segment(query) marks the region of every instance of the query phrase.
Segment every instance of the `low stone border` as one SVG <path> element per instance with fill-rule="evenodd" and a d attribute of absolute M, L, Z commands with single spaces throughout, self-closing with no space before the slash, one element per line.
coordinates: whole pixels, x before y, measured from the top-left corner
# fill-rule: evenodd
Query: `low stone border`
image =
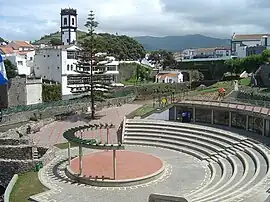
<path fill-rule="evenodd" d="M 71 166 L 67 166 L 65 170 L 65 173 L 69 178 L 81 183 L 93 186 L 104 187 L 122 187 L 138 185 L 140 184 L 149 182 L 154 180 L 158 178 L 164 173 L 165 169 L 165 164 L 161 159 L 162 163 L 162 167 L 157 171 L 149 175 L 137 178 L 120 180 L 108 180 L 96 179 L 92 179 L 82 176 L 78 176 L 78 174 L 74 173 L 70 167 Z"/>
<path fill-rule="evenodd" d="M 13 188 L 16 183 L 18 179 L 18 175 L 16 174 L 14 174 L 5 191 L 4 196 L 4 202 L 8 202 L 10 201 L 9 198 Z"/>

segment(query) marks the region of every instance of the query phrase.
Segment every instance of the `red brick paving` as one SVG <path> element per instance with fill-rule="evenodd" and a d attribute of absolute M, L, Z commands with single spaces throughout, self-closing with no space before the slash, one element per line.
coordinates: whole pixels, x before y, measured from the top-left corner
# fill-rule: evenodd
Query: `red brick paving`
<path fill-rule="evenodd" d="M 66 142 L 62 134 L 66 130 L 70 128 L 82 125 L 89 124 L 80 118 L 80 116 L 73 116 L 72 120 L 60 121 L 56 121 L 42 128 L 41 131 L 34 134 L 32 134 L 32 138 L 37 145 L 44 146 L 50 146 L 54 145 L 58 143 Z M 109 124 L 112 123 L 117 127 L 110 130 L 110 134 L 109 141 L 115 143 L 117 138 L 116 131 L 123 120 L 124 116 L 135 110 L 141 106 L 140 104 L 126 104 L 119 107 L 104 108 L 96 114 L 102 116 L 100 119 L 91 121 L 92 124 L 107 123 Z M 106 130 L 99 131 L 94 131 L 85 132 L 85 138 L 89 137 L 90 138 L 100 138 L 100 134 L 102 133 L 103 141 L 106 141 Z"/>
<path fill-rule="evenodd" d="M 116 151 L 116 180 L 125 179 L 131 179 L 146 176 L 152 174 L 157 171 L 161 169 L 163 165 L 162 161 L 158 158 L 149 154 L 144 153 L 140 152 L 130 151 Z M 97 175 L 101 179 L 103 175 L 105 179 L 108 178 L 113 179 L 113 159 L 112 161 L 113 151 L 104 151 L 102 152 L 97 152 L 89 154 L 83 156 L 83 175 L 90 176 L 94 179 Z M 78 157 L 71 161 L 71 168 L 74 172 L 79 173 L 79 161 Z"/>

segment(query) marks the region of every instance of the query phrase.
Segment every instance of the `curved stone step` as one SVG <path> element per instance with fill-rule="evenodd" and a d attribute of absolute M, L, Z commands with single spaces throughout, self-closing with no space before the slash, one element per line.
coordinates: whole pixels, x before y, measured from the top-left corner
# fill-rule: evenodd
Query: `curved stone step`
<path fill-rule="evenodd" d="M 217 189 L 218 190 L 222 189 L 226 183 L 227 182 L 230 180 L 233 175 L 233 168 L 231 164 L 227 159 L 220 157 L 219 159 L 220 165 L 222 169 L 222 176 L 219 181 L 208 189 L 201 192 L 195 197 L 193 197 L 191 201 L 200 201 L 213 193 L 215 193 Z"/>
<path fill-rule="evenodd" d="M 209 196 L 214 195 L 217 193 L 219 193 L 225 191 L 232 186 L 241 179 L 242 176 L 244 172 L 244 167 L 241 161 L 237 156 L 229 155 L 228 158 L 229 162 L 230 161 L 232 168 L 233 166 L 233 171 L 232 175 L 228 180 L 228 181 L 221 186 L 212 191 L 207 190 L 204 194 L 201 193 L 195 196 L 192 201 L 196 201 L 198 198 L 198 202 L 199 201 Z"/>
<path fill-rule="evenodd" d="M 125 131 L 133 130 L 131 129 L 140 130 L 156 130 L 169 131 L 173 131 L 183 133 L 187 133 L 196 134 L 202 136 L 210 137 L 214 137 L 219 140 L 221 140 L 231 145 L 232 144 L 238 144 L 243 139 L 238 139 L 237 135 L 234 137 L 230 135 L 227 135 L 226 131 L 223 131 L 223 133 L 217 133 L 209 131 L 204 131 L 200 129 L 192 128 L 184 128 L 167 125 L 168 126 L 160 126 L 156 124 L 157 125 L 131 125 L 133 126 L 127 125 L 126 124 Z"/>
<path fill-rule="evenodd" d="M 175 141 L 173 140 L 156 137 L 144 137 L 146 136 L 140 137 L 134 137 L 130 136 L 125 139 L 125 141 L 128 140 L 148 141 L 149 142 L 159 142 L 166 143 L 174 145 L 176 145 L 189 148 L 195 150 L 196 150 L 209 156 L 217 154 L 217 152 L 213 150 L 215 149 L 209 149 L 211 148 L 209 144 L 208 146 L 210 147 L 206 148 L 204 147 L 193 143 L 189 143 L 184 141 Z"/>
<path fill-rule="evenodd" d="M 239 140 L 247 140 L 248 138 L 232 132 L 220 129 L 207 126 L 199 125 L 188 123 L 183 123 L 166 121 L 158 120 L 159 121 L 140 119 L 141 120 L 137 120 L 131 119 L 133 120 L 128 119 L 126 122 L 126 125 L 148 125 L 167 126 L 177 128 L 182 128 L 195 129 L 200 131 L 205 132 L 205 131 L 213 133 L 230 137 L 238 141 Z"/>
<path fill-rule="evenodd" d="M 251 179 L 238 189 L 236 189 L 232 192 L 228 193 L 230 194 L 225 195 L 219 199 L 225 200 L 229 199 L 238 194 L 238 195 L 249 190 L 261 182 L 265 177 L 268 171 L 265 162 L 265 160 L 261 154 L 260 156 L 260 153 L 255 150 L 254 150 L 251 148 L 246 148 L 246 152 L 250 155 L 256 165 L 256 170 L 254 174 Z"/>
<path fill-rule="evenodd" d="M 226 141 L 227 140 L 222 137 L 218 138 L 220 137 L 213 136 L 212 134 L 202 135 L 198 130 L 198 133 L 193 133 L 174 131 L 168 130 L 164 131 L 159 129 L 159 130 L 144 129 L 142 132 L 142 130 L 134 129 L 127 128 L 125 134 L 127 136 L 131 133 L 139 133 L 137 132 L 151 133 L 168 134 L 178 136 L 182 136 L 186 137 L 199 139 L 201 140 L 208 141 L 221 147 L 226 148 L 232 147 L 232 145 L 233 143 L 230 144 L 226 142 Z"/>
<path fill-rule="evenodd" d="M 201 187 L 202 188 L 195 190 L 197 191 L 192 192 L 185 196 L 185 197 L 190 198 L 188 197 L 193 196 L 204 191 L 204 190 L 208 190 L 209 188 L 213 186 L 221 179 L 222 175 L 222 167 L 221 169 L 220 164 L 215 161 L 211 159 L 207 159 L 207 160 L 209 163 L 209 165 L 208 165 L 211 171 L 211 175 L 210 179 L 205 186 Z"/>
<path fill-rule="evenodd" d="M 253 178 L 256 168 L 255 170 L 255 165 L 252 158 L 246 153 L 242 151 L 238 151 L 237 153 L 239 157 L 243 162 L 243 164 L 245 167 L 244 172 L 240 180 L 236 183 L 227 189 L 214 195 L 210 195 L 209 197 L 201 199 L 200 198 L 195 201 L 199 201 L 202 202 L 215 201 L 223 201 L 222 198 L 224 198 L 225 196 L 229 196 L 233 195 L 231 193 L 235 192 L 235 190 L 238 190 L 251 180 Z"/>
<path fill-rule="evenodd" d="M 183 147 L 175 145 L 163 143 L 158 142 L 144 141 L 133 140 L 132 140 L 125 141 L 125 144 L 136 145 L 143 145 L 159 147 L 164 148 L 170 149 L 178 151 L 185 153 L 186 153 L 195 157 L 202 160 L 209 159 L 209 156 L 205 154 L 195 150 L 185 147 Z"/>
<path fill-rule="evenodd" d="M 173 140 L 186 142 L 189 143 L 193 143 L 198 145 L 207 147 L 216 152 L 220 152 L 225 150 L 224 148 L 220 147 L 215 144 L 211 142 L 207 142 L 196 139 L 192 139 L 187 137 L 183 137 L 174 135 L 161 134 L 153 133 L 150 134 L 146 132 L 146 133 L 141 132 L 139 133 L 129 133 L 127 137 L 126 138 L 128 139 L 132 137 L 132 138 L 139 137 L 137 138 L 146 137 L 151 137 L 158 138 L 169 139 Z"/>

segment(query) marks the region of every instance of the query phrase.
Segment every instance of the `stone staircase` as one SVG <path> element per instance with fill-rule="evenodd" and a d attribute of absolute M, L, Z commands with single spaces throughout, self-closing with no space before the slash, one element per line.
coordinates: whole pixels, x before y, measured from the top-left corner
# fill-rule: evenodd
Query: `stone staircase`
<path fill-rule="evenodd" d="M 141 145 L 145 145 L 166 148 L 183 152 L 191 155 L 207 163 L 211 173 L 211 177 L 207 184 L 201 188 L 185 196 L 189 201 L 196 202 L 208 202 L 233 201 L 242 197 L 248 194 L 256 194 L 253 188 L 261 185 L 268 180 L 269 173 L 269 156 L 267 148 L 261 144 L 241 135 L 220 129 L 204 126 L 192 124 L 163 121 L 136 119 L 126 119 L 124 129 L 124 144 Z"/>

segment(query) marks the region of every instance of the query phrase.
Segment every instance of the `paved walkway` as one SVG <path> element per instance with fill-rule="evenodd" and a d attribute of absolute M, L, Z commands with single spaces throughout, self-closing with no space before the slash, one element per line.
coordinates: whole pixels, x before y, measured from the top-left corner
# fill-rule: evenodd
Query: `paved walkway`
<path fill-rule="evenodd" d="M 137 146 L 127 146 L 126 150 L 136 151 L 148 153 L 160 157 L 166 164 L 164 174 L 159 178 L 153 181 L 140 185 L 125 187 L 97 187 L 76 183 L 65 176 L 64 169 L 67 163 L 67 150 L 60 150 L 57 154 L 57 158 L 40 170 L 39 177 L 42 183 L 51 190 L 34 196 L 34 199 L 41 202 L 72 202 L 76 201 L 85 202 L 106 202 L 110 201 L 115 202 L 146 202 L 151 193 L 160 193 L 174 195 L 180 195 L 188 194 L 206 184 L 210 177 L 210 171 L 204 163 L 189 155 L 174 151 L 160 148 Z M 72 155 L 78 155 L 78 148 L 72 148 Z M 92 152 L 92 150 L 87 150 L 88 152 Z"/>
<path fill-rule="evenodd" d="M 89 124 L 91 122 L 85 119 L 84 119 L 79 115 L 75 115 L 64 121 L 56 121 L 42 128 L 40 132 L 33 134 L 32 137 L 34 141 L 37 145 L 50 146 L 60 143 L 66 142 L 63 136 L 63 132 L 68 129 L 74 127 L 81 125 Z M 123 120 L 123 117 L 141 106 L 140 104 L 125 104 L 120 107 L 116 107 L 106 108 L 98 112 L 97 111 L 97 115 L 101 117 L 100 119 L 91 121 L 92 124 L 106 123 L 110 124 L 111 123 L 117 127 L 110 129 L 109 134 L 109 138 L 111 142 L 116 142 L 117 139 L 116 132 L 120 124 Z M 87 138 L 91 137 L 105 141 L 107 132 L 106 129 L 97 130 L 89 131 L 84 133 L 85 137 Z"/>
<path fill-rule="evenodd" d="M 141 152 L 127 151 L 116 151 L 116 180 L 133 179 L 150 175 L 158 171 L 162 168 L 163 164 L 159 158 L 152 155 L 146 154 Z M 113 156 L 112 151 L 104 151 L 100 152 L 96 152 L 89 154 L 83 156 L 82 161 L 83 169 L 82 174 L 89 177 L 93 178 L 106 179 L 114 179 L 113 172 Z M 74 173 L 79 173 L 79 158 L 77 157 L 71 161 L 71 168 Z"/>

